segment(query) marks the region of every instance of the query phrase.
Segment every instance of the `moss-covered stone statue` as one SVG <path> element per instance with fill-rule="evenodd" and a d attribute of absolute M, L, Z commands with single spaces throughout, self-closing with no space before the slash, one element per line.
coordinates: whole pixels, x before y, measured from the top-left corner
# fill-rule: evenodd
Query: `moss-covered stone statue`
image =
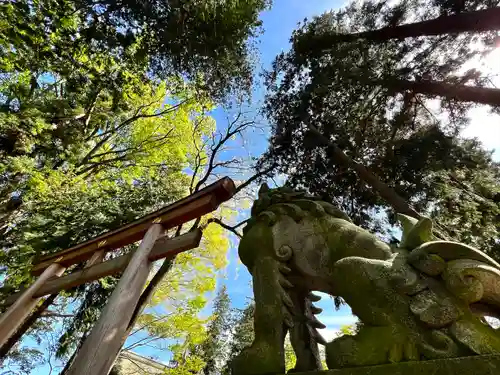
<path fill-rule="evenodd" d="M 270 189 L 264 185 L 259 192 L 259 197 L 252 208 L 252 213 L 239 246 L 239 256 L 252 275 L 256 307 L 254 317 L 255 339 L 252 345 L 241 353 L 232 363 L 232 375 L 280 374 L 284 372 L 284 339 L 288 330 L 297 359 L 295 371 L 309 371 L 322 369 L 318 351 L 318 343 L 326 345 L 326 361 L 330 369 L 359 366 L 365 366 L 396 362 L 459 357 L 480 354 L 500 353 L 500 333 L 486 324 L 483 315 L 500 316 L 500 265 L 480 251 L 460 243 L 433 240 L 431 219 L 417 220 L 400 214 L 403 232 L 401 245 L 395 250 L 369 232 L 351 223 L 347 216 L 330 204 L 303 193 L 284 188 Z M 322 311 L 312 304 L 320 298 L 310 292 L 318 291 L 343 298 L 362 323 L 360 330 L 354 336 L 342 336 L 327 344 L 315 329 L 324 327 L 314 316 Z"/>

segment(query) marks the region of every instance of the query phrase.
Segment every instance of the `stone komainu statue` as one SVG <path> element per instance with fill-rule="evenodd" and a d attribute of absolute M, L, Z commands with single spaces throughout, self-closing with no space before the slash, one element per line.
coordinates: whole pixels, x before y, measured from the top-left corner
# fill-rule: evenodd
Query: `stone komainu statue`
<path fill-rule="evenodd" d="M 500 333 L 485 323 L 484 316 L 500 316 L 500 265 L 481 251 L 460 243 L 445 241 L 433 241 L 431 220 L 426 218 L 419 220 L 399 214 L 403 229 L 403 238 L 398 248 L 392 248 L 369 232 L 351 223 L 346 215 L 330 204 L 303 193 L 284 188 L 269 189 L 265 184 L 259 192 L 259 197 L 252 207 L 252 213 L 239 246 L 239 256 L 252 275 L 255 301 L 254 327 L 255 337 L 253 344 L 232 361 L 232 375 L 278 374 L 284 372 L 284 339 L 288 331 L 297 359 L 295 371 L 309 371 L 322 369 L 317 344 L 326 345 L 326 362 L 330 369 L 347 367 L 375 365 L 384 363 L 456 357 L 500 352 Z M 342 336 L 327 344 L 316 330 L 325 326 L 314 316 L 322 311 L 312 304 L 320 299 L 310 291 L 319 291 L 344 299 L 363 324 L 354 336 Z"/>

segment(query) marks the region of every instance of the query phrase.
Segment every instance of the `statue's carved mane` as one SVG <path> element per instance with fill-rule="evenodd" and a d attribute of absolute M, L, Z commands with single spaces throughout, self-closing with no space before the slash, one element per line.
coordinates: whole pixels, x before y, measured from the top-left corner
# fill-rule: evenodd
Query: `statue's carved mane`
<path fill-rule="evenodd" d="M 269 226 L 273 226 L 280 216 L 287 216 L 293 218 L 297 223 L 305 217 L 309 215 L 316 217 L 322 217 L 328 215 L 350 221 L 347 215 L 332 204 L 321 200 L 321 198 L 311 195 L 304 191 L 294 190 L 288 187 L 283 187 L 274 189 L 270 189 L 264 184 L 260 189 L 258 198 L 254 203 L 251 210 L 251 217 L 243 230 L 245 234 L 252 226 L 258 222 L 266 222 Z"/>

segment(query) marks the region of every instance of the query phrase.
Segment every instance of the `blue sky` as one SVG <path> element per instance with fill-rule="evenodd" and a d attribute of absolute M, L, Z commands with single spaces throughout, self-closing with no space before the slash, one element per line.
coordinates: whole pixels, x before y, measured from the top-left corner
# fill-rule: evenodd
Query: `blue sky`
<path fill-rule="evenodd" d="M 310 17 L 331 9 L 340 7 L 345 1 L 331 0 L 275 0 L 272 9 L 263 13 L 261 17 L 264 23 L 265 32 L 261 37 L 258 45 L 260 54 L 260 65 L 258 69 L 268 68 L 276 55 L 289 48 L 289 39 L 298 22 L 302 21 L 305 17 Z M 228 253 L 228 259 L 229 263 L 224 276 L 219 278 L 218 285 L 226 284 L 234 307 L 240 308 L 244 306 L 252 293 L 250 286 L 250 275 L 244 266 L 239 263 L 236 246 L 232 246 Z M 478 136 L 488 148 L 492 149 L 496 148 L 496 158 L 500 161 L 500 138 L 498 134 L 499 118 L 489 115 L 485 109 L 477 109 L 473 114 L 472 123 L 463 133 L 468 136 Z M 335 311 L 332 299 L 326 296 L 317 305 L 325 310 L 318 318 L 328 326 L 322 333 L 326 338 L 331 339 L 341 326 L 355 322 L 348 307 L 342 307 L 339 311 Z M 267 144 L 267 138 L 265 132 L 251 139 L 251 149 L 253 156 L 257 156 L 266 150 Z M 165 351 L 160 352 L 142 348 L 136 351 L 139 353 L 156 357 L 163 361 L 168 361 L 169 355 Z M 222 109 L 216 109 L 213 114 L 219 124 L 225 124 L 227 113 Z M 33 374 L 38 375 L 49 375 L 49 370 L 46 366 L 37 369 Z M 256 90 L 254 100 L 258 103 L 264 93 L 260 88 Z M 494 69 L 499 69 L 498 64 L 500 56 L 491 60 L 491 64 Z M 232 243 L 237 245 L 237 240 L 232 237 Z M 232 151 L 234 156 L 238 151 Z M 210 305 L 206 312 L 210 312 Z"/>

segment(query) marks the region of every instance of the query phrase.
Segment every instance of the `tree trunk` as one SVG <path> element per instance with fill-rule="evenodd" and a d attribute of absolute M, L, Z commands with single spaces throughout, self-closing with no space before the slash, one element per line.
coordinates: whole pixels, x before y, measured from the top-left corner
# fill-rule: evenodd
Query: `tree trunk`
<path fill-rule="evenodd" d="M 5 344 L 0 347 L 0 365 L 1 362 L 12 348 L 35 322 L 39 318 L 41 317 L 44 312 L 54 301 L 59 294 L 52 294 L 45 299 L 23 323 L 12 336 L 11 335 Z"/>
<path fill-rule="evenodd" d="M 331 141 L 320 132 L 317 128 L 310 124 L 307 124 L 309 129 L 320 141 L 324 145 L 328 147 L 329 156 L 333 159 L 336 160 L 345 166 L 354 170 L 360 179 L 373 189 L 377 193 L 393 208 L 395 212 L 407 215 L 419 219 L 424 218 L 420 213 L 413 209 L 405 199 L 398 195 L 396 191 L 382 181 L 366 167 L 347 156 L 337 144 Z M 447 241 L 449 238 L 441 229 L 435 228 L 439 226 L 435 223 L 434 235 L 439 238 Z"/>
<path fill-rule="evenodd" d="M 417 218 L 423 217 L 416 211 L 400 196 L 391 188 L 383 182 L 369 170 L 346 155 L 337 145 L 326 138 L 317 128 L 312 125 L 308 125 L 310 131 L 320 139 L 322 143 L 328 147 L 331 157 L 346 166 L 353 169 L 357 174 L 359 178 L 374 189 L 384 199 L 391 205 L 396 212 Z"/>
<path fill-rule="evenodd" d="M 363 38 L 377 43 L 381 43 L 391 39 L 402 39 L 410 37 L 429 36 L 458 33 L 471 32 L 479 32 L 500 30 L 500 7 L 489 8 L 489 9 L 460 13 L 455 15 L 439 17 L 431 20 L 401 25 L 394 27 L 389 26 L 380 29 L 357 33 L 347 34 L 328 34 L 316 37 L 309 46 L 309 48 L 318 48 L 322 50 L 328 49 L 332 44 L 340 42 L 348 42 Z"/>
<path fill-rule="evenodd" d="M 395 79 L 394 78 L 370 82 L 367 84 L 385 87 L 392 91 L 398 92 L 410 90 L 416 93 L 437 96 L 464 102 L 472 102 L 481 104 L 485 104 L 493 106 L 500 106 L 500 89 L 471 86 L 430 81 L 414 81 Z"/>

